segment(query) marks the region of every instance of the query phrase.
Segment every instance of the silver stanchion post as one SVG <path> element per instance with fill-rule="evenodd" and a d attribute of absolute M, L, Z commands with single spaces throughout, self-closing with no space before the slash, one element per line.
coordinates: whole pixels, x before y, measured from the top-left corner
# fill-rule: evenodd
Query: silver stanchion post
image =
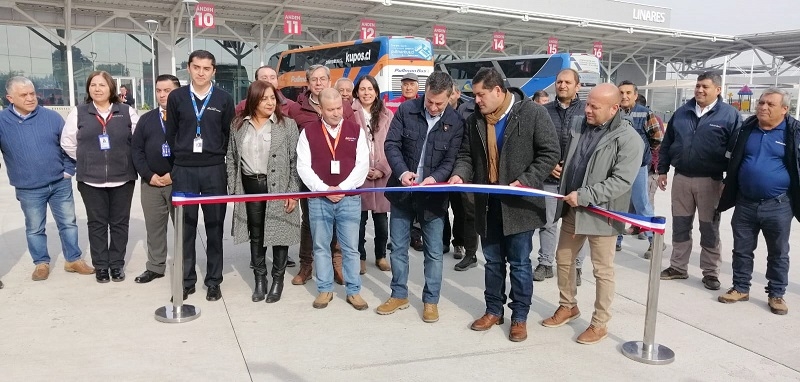
<path fill-rule="evenodd" d="M 656 325 L 660 278 L 660 270 L 664 245 L 664 241 L 663 234 L 655 234 L 653 241 L 653 255 L 651 259 L 646 310 L 646 314 L 643 341 L 630 341 L 623 344 L 622 349 L 623 354 L 629 358 L 642 363 L 657 365 L 661 365 L 668 364 L 674 361 L 675 355 L 673 351 L 667 347 L 654 342 Z"/>
<path fill-rule="evenodd" d="M 181 205 L 175 207 L 175 227 L 172 282 L 171 288 L 172 292 L 172 304 L 158 308 L 155 312 L 155 320 L 167 323 L 181 323 L 191 321 L 200 316 L 200 309 L 192 305 L 187 304 L 183 304 L 183 239 L 184 217 L 184 207 Z"/>

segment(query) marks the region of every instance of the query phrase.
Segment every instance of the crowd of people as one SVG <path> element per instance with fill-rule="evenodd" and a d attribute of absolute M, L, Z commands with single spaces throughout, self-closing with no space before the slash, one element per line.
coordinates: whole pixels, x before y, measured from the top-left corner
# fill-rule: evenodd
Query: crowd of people
<path fill-rule="evenodd" d="M 579 343 L 594 344 L 607 337 L 615 288 L 614 259 L 625 233 L 651 240 L 643 257 L 649 259 L 653 252 L 652 236 L 588 211 L 590 205 L 652 217 L 654 188 L 666 189 L 669 170 L 675 168 L 672 184 L 672 253 L 669 267 L 661 273 L 662 280 L 687 279 L 695 212 L 699 215 L 702 279 L 705 289 L 718 290 L 722 251 L 719 234 L 720 212 L 733 208 L 733 286 L 717 299 L 725 304 L 748 300 L 758 233 L 763 231 L 767 246 L 767 303 L 775 315 L 789 312 L 783 296 L 788 282 L 790 220 L 800 217 L 800 123 L 788 115 L 789 95 L 781 89 L 768 88 L 758 101 L 757 115 L 742 122 L 740 114 L 721 99 L 721 78 L 712 72 L 698 76 L 694 98 L 677 110 L 666 126 L 645 105 L 634 82 L 598 84 L 581 100 L 579 73 L 569 68 L 558 73 L 552 98 L 543 90 L 530 97 L 507 85 L 498 70 L 483 67 L 472 80 L 473 101 L 465 102 L 448 73 L 432 72 L 419 95 L 419 78 L 411 72 L 402 77 L 402 97 L 384 102 L 377 80 L 370 76 L 332 81 L 328 67 L 314 64 L 305 71 L 309 89 L 293 102 L 278 91 L 277 74 L 271 67 L 259 67 L 244 99 L 237 105 L 229 94 L 212 83 L 217 63 L 211 53 L 198 49 L 188 57 L 189 85 L 181 86 L 176 76 L 162 75 L 155 80 L 157 108 L 139 116 L 133 107 L 133 97 L 117 90 L 110 74 L 97 70 L 86 79 L 86 100 L 64 118 L 38 104 L 33 83 L 25 77 L 11 77 L 5 86 L 11 106 L 0 114 L 0 149 L 25 218 L 27 245 L 34 264 L 33 281 L 47 280 L 51 269 L 45 228 L 48 205 L 58 226 L 67 272 L 94 276 L 99 283 L 124 281 L 131 205 L 138 177 L 146 231 L 147 269 L 133 281 L 146 284 L 165 275 L 168 227 L 175 214 L 170 200 L 173 191 L 201 195 L 331 192 L 325 197 L 234 203 L 231 231 L 235 244 L 249 242 L 254 281 L 252 301 L 280 302 L 287 267 L 295 266 L 288 249 L 299 243 L 299 268 L 291 283 L 300 286 L 315 277 L 318 294 L 311 305 L 320 310 L 332 302 L 336 283 L 344 286 L 347 302 L 359 311 L 370 307 L 361 295 L 361 276 L 367 272 L 366 226 L 371 216 L 374 227 L 374 266 L 391 274 L 391 296 L 374 310 L 384 316 L 409 307 L 409 248 L 423 252 L 423 322 L 438 322 L 444 257 L 452 244 L 458 272 L 476 267 L 479 241 L 485 261 L 485 312 L 469 326 L 479 332 L 504 323 L 504 304 L 511 308 L 509 341 L 525 341 L 534 282 L 556 277 L 559 291 L 558 309 L 540 324 L 553 329 L 580 317 L 576 296 L 586 257 L 592 264 L 597 293 L 590 325 L 576 338 Z M 224 222 L 227 204 L 202 204 L 207 241 L 205 283 L 207 301 L 222 299 Z M 424 192 L 425 185 L 446 182 L 530 187 L 564 195 L 563 200 L 497 194 Z M 183 249 L 183 299 L 196 292 L 196 238 L 199 207 L 184 206 Z M 73 177 L 86 209 L 91 267 L 81 256 L 73 195 Z M 347 192 L 364 187 L 420 187 L 424 191 L 355 194 Z M 538 230 L 540 245 L 536 268 L 531 261 L 533 234 Z M 272 247 L 271 272 L 267 269 L 268 248 Z"/>

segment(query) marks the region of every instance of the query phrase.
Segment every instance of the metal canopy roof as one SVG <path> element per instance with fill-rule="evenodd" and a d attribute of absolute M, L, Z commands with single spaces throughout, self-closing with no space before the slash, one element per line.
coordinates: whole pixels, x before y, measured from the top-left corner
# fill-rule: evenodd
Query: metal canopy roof
<path fill-rule="evenodd" d="M 540 14 L 526 15 L 484 7 L 459 7 L 456 3 L 382 0 L 228 0 L 214 3 L 217 27 L 195 32 L 195 37 L 242 41 L 265 50 L 276 44 L 310 45 L 356 39 L 361 18 L 375 19 L 379 35 L 409 35 L 431 37 L 433 25 L 446 25 L 448 47 L 436 47 L 435 54 L 455 58 L 472 58 L 491 55 L 543 53 L 550 35 L 559 38 L 559 51 L 578 52 L 591 52 L 593 41 L 602 41 L 604 54 L 602 64 L 613 72 L 620 63 L 632 60 L 644 71 L 650 59 L 691 64 L 756 48 L 784 57 L 794 65 L 798 64 L 800 45 L 790 43 L 800 37 L 800 31 L 743 36 L 739 37 L 606 22 Z M 169 49 L 180 38 L 188 36 L 184 7 L 180 1 L 136 0 L 0 0 L 0 23 L 32 26 L 32 19 L 40 27 L 64 29 L 66 8 L 71 12 L 72 28 L 80 31 L 101 30 L 129 33 L 147 33 L 143 20 L 156 19 L 162 24 L 157 38 Z M 284 10 L 302 12 L 303 34 L 295 36 L 284 36 L 282 27 Z M 494 31 L 505 32 L 506 53 L 496 53 L 488 49 Z M 89 34 L 75 33 L 75 41 Z"/>

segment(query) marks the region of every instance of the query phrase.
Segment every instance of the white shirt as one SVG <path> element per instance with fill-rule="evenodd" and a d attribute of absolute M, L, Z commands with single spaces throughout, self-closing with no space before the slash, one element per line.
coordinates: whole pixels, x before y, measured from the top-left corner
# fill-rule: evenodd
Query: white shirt
<path fill-rule="evenodd" d="M 62 131 L 60 143 L 62 148 L 73 160 L 76 160 L 77 147 L 78 119 L 78 114 L 77 107 L 74 107 L 67 116 L 64 127 Z M 94 187 L 103 188 L 108 188 L 123 186 L 126 182 L 109 182 L 100 184 L 87 182 L 86 184 Z M 131 123 L 131 136 L 135 130 L 139 117 L 134 108 L 128 107 Z M 107 118 L 110 113 L 111 107 L 109 107 L 108 111 L 102 112 L 98 109 L 98 112 L 103 119 Z"/>
<path fill-rule="evenodd" d="M 198 99 L 203 100 L 205 99 L 207 95 L 211 92 L 211 87 L 213 87 L 213 82 L 211 85 L 205 93 L 201 95 L 196 92 L 194 87 L 192 83 L 190 83 L 190 90 L 191 94 L 197 97 Z M 197 106 L 200 107 L 200 105 Z"/>
<path fill-rule="evenodd" d="M 300 134 L 297 146 L 297 167 L 298 175 L 306 186 L 312 191 L 327 191 L 330 185 L 325 184 L 315 172 L 311 165 L 311 152 L 305 129 Z M 365 180 L 369 170 L 369 151 L 363 129 L 359 128 L 359 135 L 357 143 L 355 166 L 348 176 L 337 186 L 343 190 L 354 190 L 361 186 Z M 323 121 L 322 123 L 331 137 L 336 138 L 341 130 L 342 120 L 336 127 L 332 127 Z"/>
<path fill-rule="evenodd" d="M 719 99 L 717 99 L 709 105 L 704 108 L 703 108 L 698 104 L 696 104 L 695 109 L 695 113 L 697 116 L 699 118 L 703 116 L 709 112 L 717 103 Z"/>

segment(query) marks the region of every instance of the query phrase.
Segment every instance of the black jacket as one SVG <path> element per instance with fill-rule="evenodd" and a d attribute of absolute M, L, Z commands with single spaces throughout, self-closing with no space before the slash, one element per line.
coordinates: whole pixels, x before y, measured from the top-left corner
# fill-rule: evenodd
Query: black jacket
<path fill-rule="evenodd" d="M 576 94 L 567 109 L 562 109 L 557 98 L 547 104 L 543 105 L 551 119 L 555 128 L 558 138 L 561 156 L 559 162 L 563 162 L 566 158 L 567 146 L 570 136 L 570 129 L 572 117 L 575 116 L 582 117 L 584 114 L 585 102 Z M 548 175 L 547 182 L 558 184 L 560 180 Z"/>
<path fill-rule="evenodd" d="M 148 112 L 141 116 L 137 124 L 137 127 L 133 135 L 131 146 L 134 167 L 145 183 L 149 183 L 154 174 L 162 176 L 172 171 L 173 156 L 165 157 L 162 156 L 162 146 L 166 141 L 166 136 L 160 121 L 160 109 L 157 108 Z"/>
<path fill-rule="evenodd" d="M 166 131 L 167 141 L 171 147 L 175 165 L 187 167 L 210 166 L 224 164 L 227 153 L 230 131 L 230 126 L 235 113 L 235 105 L 231 96 L 220 87 L 214 86 L 213 93 L 201 120 L 201 135 L 203 147 L 203 153 L 193 153 L 193 142 L 196 136 L 197 120 L 191 100 L 190 87 L 187 85 L 171 92 L 168 97 Z M 202 108 L 203 100 L 196 100 L 198 110 Z"/>
<path fill-rule="evenodd" d="M 751 133 L 758 128 L 758 119 L 754 116 L 748 119 L 736 133 L 732 142 L 730 154 L 730 159 L 724 184 L 724 188 L 718 206 L 718 211 L 725 211 L 735 206 L 739 191 L 738 173 L 744 157 L 744 150 Z M 786 131 L 785 142 L 786 152 L 785 162 L 790 178 L 790 186 L 788 194 L 795 218 L 800 222 L 800 122 L 787 114 L 786 119 Z"/>
<path fill-rule="evenodd" d="M 387 183 L 387 187 L 401 186 L 400 177 L 407 171 L 416 172 L 428 128 L 425 116 L 424 97 L 402 103 L 395 114 L 388 131 L 384 147 L 387 161 L 393 172 Z M 424 178 L 431 176 L 438 182 L 446 182 L 451 174 L 462 139 L 464 128 L 464 120 L 449 104 L 444 111 L 442 116 L 429 133 L 424 155 L 426 159 L 423 174 Z M 435 218 L 448 216 L 448 193 L 398 192 L 389 192 L 384 194 L 394 207 L 415 211 L 419 220 L 429 221 Z M 416 181 L 421 183 L 423 178 Z"/>

